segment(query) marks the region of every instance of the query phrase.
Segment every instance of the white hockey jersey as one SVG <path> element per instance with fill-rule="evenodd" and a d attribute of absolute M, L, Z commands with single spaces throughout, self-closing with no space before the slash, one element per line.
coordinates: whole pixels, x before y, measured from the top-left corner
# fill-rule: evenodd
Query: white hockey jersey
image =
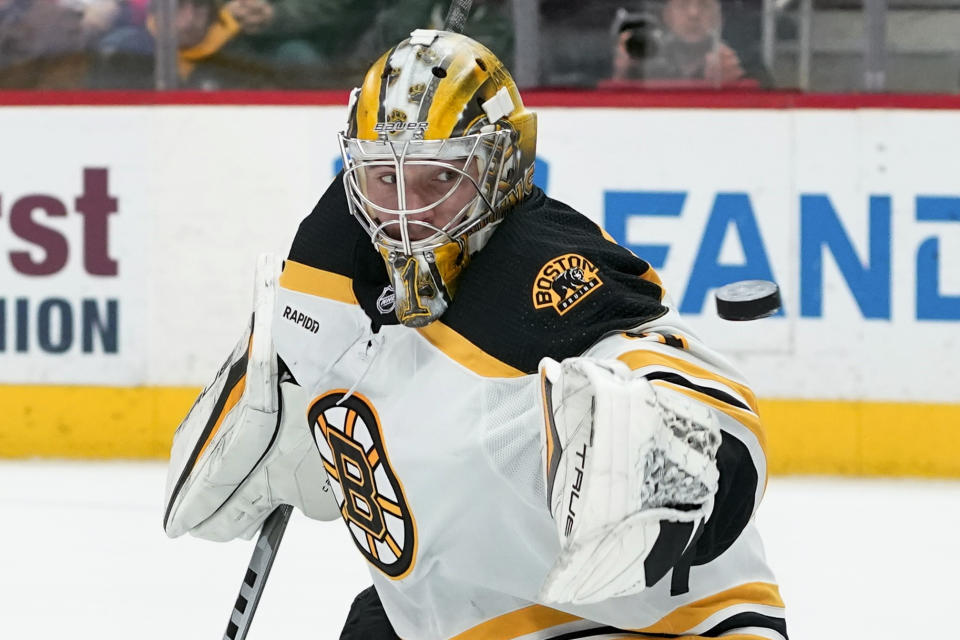
<path fill-rule="evenodd" d="M 537 190 L 507 215 L 488 243 L 464 270 L 444 317 L 420 330 L 398 325 L 383 260 L 348 212 L 342 183 L 336 181 L 301 225 L 279 280 L 269 278 L 277 297 L 259 297 L 252 325 L 214 381 L 200 397 L 174 440 L 164 526 L 170 536 L 188 531 L 215 539 L 252 534 L 275 502 L 288 501 L 315 517 L 332 516 L 318 453 L 342 517 L 371 574 L 386 613 L 399 636 L 408 640 L 518 640 L 649 637 L 719 637 L 783 640 L 787 637 L 783 605 L 752 520 L 766 483 L 764 437 L 753 394 L 730 364 L 695 339 L 682 325 L 650 266 L 613 242 L 590 220 Z M 661 533 L 644 561 L 645 591 L 589 605 L 545 607 L 536 596 L 561 549 L 544 488 L 541 451 L 545 421 L 540 408 L 538 364 L 546 355 L 556 360 L 583 355 L 620 360 L 653 383 L 679 391 L 713 411 L 723 431 L 717 455 L 719 486 L 710 518 L 696 531 L 691 523 L 660 522 Z M 295 463 L 273 471 L 268 461 L 276 454 Z M 271 398 L 272 389 L 284 389 L 280 411 Z M 246 385 L 247 359 L 258 374 Z M 226 453 L 240 446 L 253 461 Z"/>
<path fill-rule="evenodd" d="M 347 213 L 341 189 L 335 184 L 301 226 L 281 278 L 274 338 L 277 353 L 311 401 L 301 410 L 321 455 L 344 520 L 371 573 L 385 609 L 399 636 L 413 640 L 480 640 L 641 637 L 648 634 L 786 639 L 783 604 L 751 519 L 767 480 L 763 437 L 754 396 L 733 368 L 689 334 L 666 302 L 659 280 L 648 265 L 612 242 L 588 219 L 538 192 L 511 213 L 465 271 L 456 296 L 443 319 L 417 331 L 395 323 L 390 287 L 379 256 Z M 559 360 L 578 355 L 619 359 L 657 384 L 679 390 L 715 410 L 724 432 L 718 459 L 720 486 L 713 514 L 702 532 L 676 530 L 675 542 L 658 543 L 647 563 L 647 574 L 655 580 L 644 592 L 591 605 L 550 608 L 536 602 L 536 594 L 560 550 L 542 481 L 538 362 L 545 355 Z"/>

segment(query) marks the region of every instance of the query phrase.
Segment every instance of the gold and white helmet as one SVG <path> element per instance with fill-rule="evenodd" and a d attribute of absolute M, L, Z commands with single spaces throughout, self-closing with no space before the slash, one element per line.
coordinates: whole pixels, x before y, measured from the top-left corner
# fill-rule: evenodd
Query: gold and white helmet
<path fill-rule="evenodd" d="M 384 259 L 396 294 L 396 315 L 402 324 L 419 328 L 442 316 L 455 293 L 457 278 L 472 254 L 481 249 L 504 214 L 532 190 L 536 135 L 536 115 L 524 108 L 514 80 L 498 58 L 483 45 L 459 33 L 433 30 L 417 30 L 375 62 L 366 75 L 362 87 L 352 91 L 348 127 L 339 136 L 344 165 L 344 181 L 351 211 L 365 228 Z"/>

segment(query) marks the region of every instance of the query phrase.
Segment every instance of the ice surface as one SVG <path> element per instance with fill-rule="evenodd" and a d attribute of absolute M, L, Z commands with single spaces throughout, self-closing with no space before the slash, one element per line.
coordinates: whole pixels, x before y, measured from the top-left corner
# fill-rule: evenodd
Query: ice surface
<path fill-rule="evenodd" d="M 0 518 L 4 557 L 0 561 L 0 637 L 13 639 L 182 640 L 221 639 L 254 543 L 245 541 L 219 544 L 189 538 L 167 540 L 161 526 L 165 466 L 159 463 L 1 462 L 0 470 Z M 793 640 L 899 640 L 905 637 L 954 637 L 953 579 L 960 574 L 960 558 L 951 551 L 960 526 L 960 482 L 773 477 L 758 519 L 769 557 L 788 605 L 788 626 Z M 366 568 L 341 522 L 318 523 L 294 513 L 251 630 L 249 640 L 296 638 L 335 639 L 354 595 L 370 583 Z"/>

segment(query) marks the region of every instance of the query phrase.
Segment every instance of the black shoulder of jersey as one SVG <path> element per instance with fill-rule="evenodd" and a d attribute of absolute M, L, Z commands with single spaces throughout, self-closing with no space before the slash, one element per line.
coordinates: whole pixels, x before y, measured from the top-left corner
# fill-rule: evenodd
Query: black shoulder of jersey
<path fill-rule="evenodd" d="M 350 215 L 341 173 L 333 181 L 319 200 L 310 214 L 302 221 L 294 238 L 288 257 L 289 259 L 311 267 L 351 277 L 353 271 L 357 241 L 368 238 L 355 219 Z"/>
<path fill-rule="evenodd" d="M 358 301 L 370 318 L 375 330 L 381 325 L 398 323 L 392 310 L 384 313 L 378 309 L 377 301 L 390 282 L 381 258 L 374 248 L 368 235 L 350 213 L 341 172 L 333 181 L 311 212 L 301 223 L 293 240 L 288 259 L 318 269 L 350 278 Z"/>
<path fill-rule="evenodd" d="M 661 302 L 664 293 L 649 264 L 609 239 L 594 222 L 565 204 L 548 198 L 537 188 L 526 200 L 507 214 L 484 248 L 476 254 L 462 276 L 456 296 L 441 321 L 489 355 L 526 373 L 536 372 L 540 358 L 548 356 L 558 360 L 578 356 L 607 334 L 630 329 L 663 315 L 667 310 Z"/>

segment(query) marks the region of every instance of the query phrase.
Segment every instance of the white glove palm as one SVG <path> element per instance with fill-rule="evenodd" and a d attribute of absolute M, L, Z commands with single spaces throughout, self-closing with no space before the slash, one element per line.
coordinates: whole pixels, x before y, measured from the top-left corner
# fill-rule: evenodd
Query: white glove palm
<path fill-rule="evenodd" d="M 715 460 L 721 432 L 710 410 L 673 391 L 655 388 L 644 378 L 633 376 L 628 367 L 618 361 L 571 358 L 560 363 L 548 358 L 540 363 L 546 426 L 543 451 L 549 506 L 561 541 L 561 553 L 541 588 L 540 599 L 546 602 L 590 603 L 641 591 L 647 586 L 644 563 L 660 533 L 660 521 L 700 523 L 710 516 L 719 478 Z"/>

